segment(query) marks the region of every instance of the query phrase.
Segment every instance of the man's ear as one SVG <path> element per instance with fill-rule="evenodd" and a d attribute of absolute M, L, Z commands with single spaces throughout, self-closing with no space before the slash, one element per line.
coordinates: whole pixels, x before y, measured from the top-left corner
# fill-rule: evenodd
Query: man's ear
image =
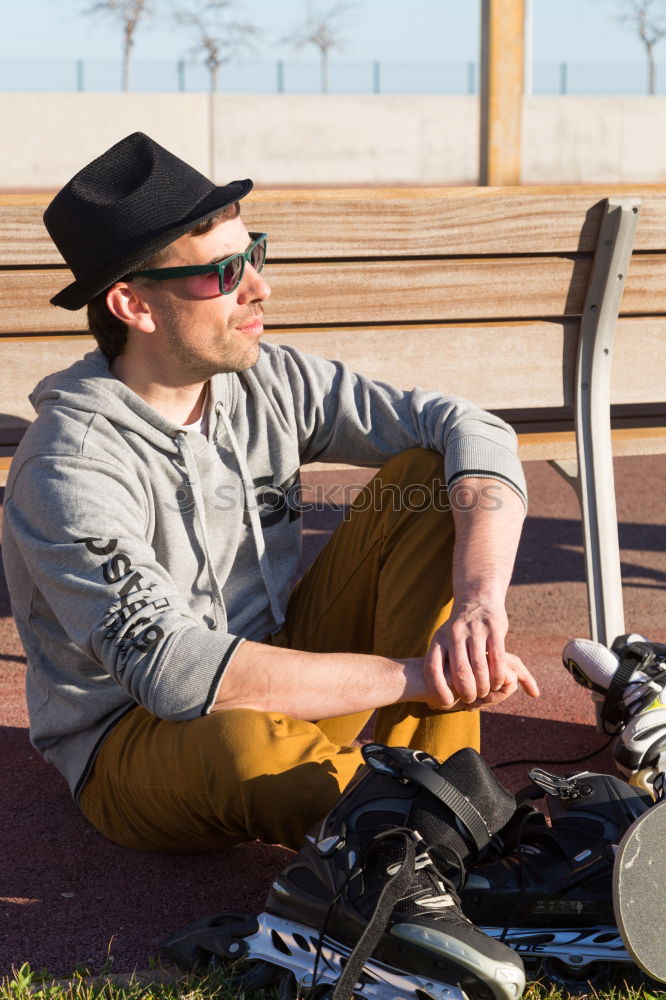
<path fill-rule="evenodd" d="M 141 294 L 141 287 L 132 282 L 120 281 L 112 286 L 107 293 L 106 303 L 110 312 L 129 327 L 145 333 L 155 332 L 156 326 L 148 301 Z"/>

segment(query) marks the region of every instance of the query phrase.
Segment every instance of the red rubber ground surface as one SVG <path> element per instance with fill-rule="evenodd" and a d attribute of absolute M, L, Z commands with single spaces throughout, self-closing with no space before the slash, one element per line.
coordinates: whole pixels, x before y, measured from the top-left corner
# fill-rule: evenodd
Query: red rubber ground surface
<path fill-rule="evenodd" d="M 287 850 L 252 843 L 224 853 L 205 856 L 162 856 L 135 852 L 115 846 L 90 829 L 73 805 L 64 782 L 28 743 L 23 695 L 24 657 L 12 622 L 4 580 L 0 578 L 0 810 L 2 837 L 0 856 L 0 976 L 26 961 L 57 975 L 68 975 L 79 962 L 97 971 L 110 953 L 115 972 L 146 969 L 162 938 L 195 918 L 234 908 L 249 911 L 260 909 L 271 878 L 286 863 Z M 605 739 L 594 731 L 592 702 L 561 667 L 561 650 L 568 637 L 588 635 L 580 525 L 574 493 L 546 463 L 529 463 L 526 468 L 530 492 L 530 514 L 526 524 L 508 604 L 511 624 L 510 648 L 521 655 L 539 679 L 543 697 L 534 703 L 521 694 L 483 717 L 483 750 L 491 763 L 529 756 L 563 758 L 595 750 Z M 666 493 L 666 457 L 618 460 L 616 470 L 627 628 L 664 641 L 666 637 L 666 526 L 663 513 Z M 311 557 L 328 536 L 340 515 L 330 511 L 305 517 L 307 557 Z M 526 765 L 497 772 L 514 789 L 526 784 Z M 609 750 L 579 766 L 604 771 L 614 770 Z M 576 767 L 552 767 L 570 774 Z"/>

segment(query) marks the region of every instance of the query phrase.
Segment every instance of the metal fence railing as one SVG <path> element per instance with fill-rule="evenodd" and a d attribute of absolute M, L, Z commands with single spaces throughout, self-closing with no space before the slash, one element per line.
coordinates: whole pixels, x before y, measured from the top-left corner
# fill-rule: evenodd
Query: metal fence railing
<path fill-rule="evenodd" d="M 328 92 L 336 94 L 477 94 L 479 86 L 479 68 L 477 62 L 437 63 L 366 61 L 332 61 L 327 69 Z M 72 91 L 111 92 L 120 90 L 121 60 L 45 60 L 0 61 L 0 92 L 29 92 Z M 640 63 L 592 63 L 554 62 L 534 65 L 531 73 L 532 93 L 546 95 L 637 95 L 647 93 L 647 66 Z M 321 65 L 317 62 L 255 60 L 243 63 L 230 63 L 220 68 L 218 90 L 224 93 L 268 94 L 273 93 L 305 94 L 318 93 L 322 88 Z M 145 61 L 137 60 L 130 65 L 129 89 L 138 92 L 200 92 L 210 90 L 210 79 L 205 66 L 182 60 Z M 657 66 L 656 93 L 666 93 L 666 67 Z"/>

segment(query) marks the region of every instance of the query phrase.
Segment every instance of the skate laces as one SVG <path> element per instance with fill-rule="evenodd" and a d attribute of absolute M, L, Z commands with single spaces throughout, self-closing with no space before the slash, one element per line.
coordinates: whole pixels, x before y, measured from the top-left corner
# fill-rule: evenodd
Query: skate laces
<path fill-rule="evenodd" d="M 394 827 L 377 833 L 365 847 L 360 858 L 347 875 L 330 903 L 317 943 L 313 973 L 313 986 L 317 985 L 317 974 L 324 941 L 334 908 L 353 879 L 362 873 L 369 857 L 382 841 L 392 839 L 399 840 L 405 848 L 404 857 L 386 865 L 386 872 L 389 877 L 378 896 L 376 904 L 364 930 L 350 954 L 330 1000 L 350 1000 L 355 986 L 367 961 L 379 943 L 398 904 L 408 900 L 426 910 L 434 911 L 453 906 L 460 914 L 460 900 L 448 879 L 441 875 L 430 856 L 418 831 L 405 827 Z M 444 891 L 433 893 L 433 883 Z M 430 885 L 424 885 L 426 877 Z"/>
<path fill-rule="evenodd" d="M 452 881 L 441 873 L 439 868 L 426 849 L 420 854 L 416 855 L 415 866 L 415 873 L 417 877 L 420 871 L 425 875 L 430 885 L 424 885 L 425 879 L 420 880 L 421 884 L 413 879 L 413 891 L 405 894 L 403 901 L 410 900 L 416 905 L 432 910 L 441 909 L 453 905 L 460 908 L 460 899 Z M 436 882 L 437 889 L 444 890 L 433 894 L 432 880 Z"/>
<path fill-rule="evenodd" d="M 429 848 L 429 855 L 436 870 L 438 879 L 444 884 L 448 892 L 453 895 L 455 899 L 459 899 L 456 891 L 464 885 L 467 874 L 467 868 L 461 854 L 450 845 L 434 845 Z M 442 871 L 443 864 L 448 868 L 452 868 L 458 873 L 455 881 L 450 877 L 445 876 Z"/>
<path fill-rule="evenodd" d="M 351 1000 L 353 989 L 368 959 L 379 943 L 397 903 L 405 896 L 416 870 L 416 850 L 413 832 L 406 828 L 394 828 L 377 834 L 364 850 L 360 860 L 351 869 L 331 901 L 317 943 L 313 973 L 313 988 L 317 983 L 317 974 L 324 941 L 335 904 L 339 901 L 352 878 L 360 874 L 363 869 L 363 859 L 379 840 L 391 836 L 400 837 L 405 847 L 405 855 L 380 892 L 373 912 L 363 932 L 349 955 L 343 971 L 336 984 L 331 1000 Z"/>

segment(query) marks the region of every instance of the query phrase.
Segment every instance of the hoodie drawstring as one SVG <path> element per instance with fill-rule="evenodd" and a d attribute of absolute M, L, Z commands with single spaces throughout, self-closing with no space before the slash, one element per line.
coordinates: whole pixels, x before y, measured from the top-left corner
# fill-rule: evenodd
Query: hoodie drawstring
<path fill-rule="evenodd" d="M 221 588 L 215 572 L 214 564 L 208 542 L 208 534 L 205 513 L 205 509 L 196 462 L 187 438 L 187 432 L 181 432 L 178 437 L 178 444 L 185 466 L 194 504 L 200 524 L 202 536 L 202 543 L 207 564 L 213 599 L 213 604 L 215 628 L 227 631 L 227 616 Z"/>
<path fill-rule="evenodd" d="M 280 627 L 286 621 L 278 603 L 273 576 L 268 557 L 256 497 L 254 485 L 227 413 L 222 403 L 217 403 L 215 409 L 218 416 L 222 419 L 238 465 L 246 498 L 246 507 L 248 511 L 258 561 L 265 588 L 269 599 L 270 607 L 276 627 Z"/>

